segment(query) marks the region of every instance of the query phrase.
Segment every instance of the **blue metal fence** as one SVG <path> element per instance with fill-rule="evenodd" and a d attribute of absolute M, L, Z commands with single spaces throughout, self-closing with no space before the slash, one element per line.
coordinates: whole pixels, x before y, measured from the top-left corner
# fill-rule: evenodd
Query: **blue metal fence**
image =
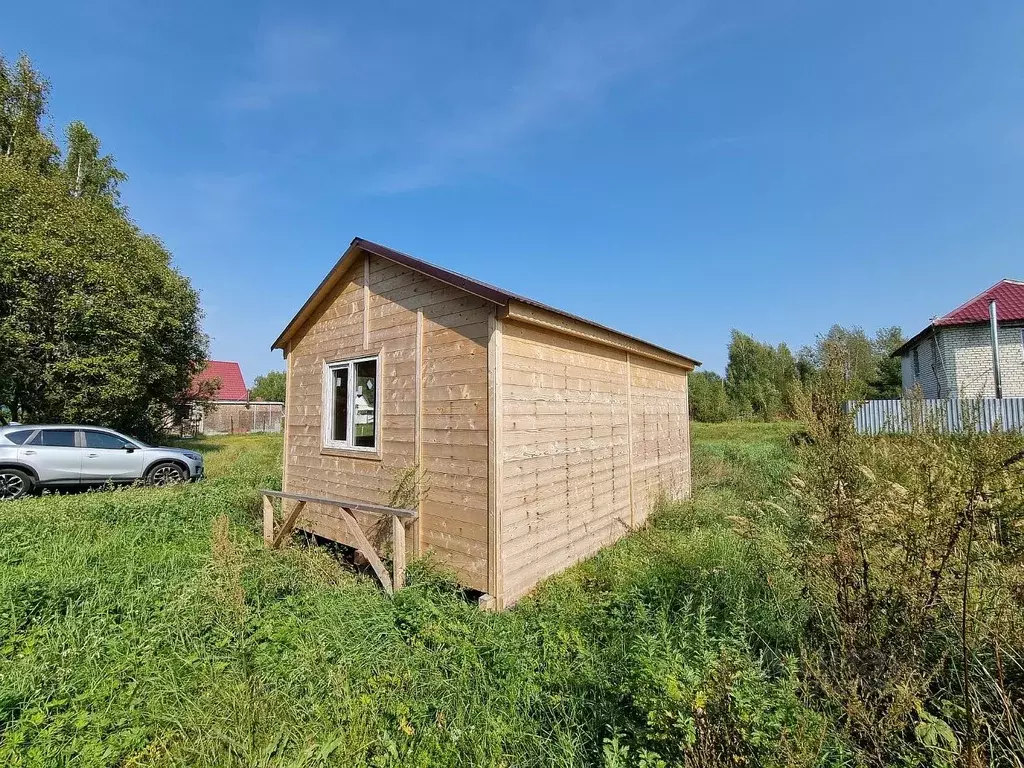
<path fill-rule="evenodd" d="M 909 431 L 913 423 L 934 425 L 946 432 L 960 432 L 968 428 L 990 433 L 997 424 L 1002 431 L 1024 430 L 1024 397 L 1011 398 L 940 399 L 910 400 L 873 400 L 861 402 L 849 401 L 846 405 L 848 411 L 855 413 L 855 423 L 857 431 L 862 434 L 896 433 Z"/>

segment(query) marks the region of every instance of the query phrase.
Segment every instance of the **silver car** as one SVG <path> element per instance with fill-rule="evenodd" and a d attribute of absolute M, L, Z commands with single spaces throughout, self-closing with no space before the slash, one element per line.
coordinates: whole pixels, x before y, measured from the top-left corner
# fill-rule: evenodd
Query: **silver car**
<path fill-rule="evenodd" d="M 38 489 L 139 482 L 160 485 L 196 480 L 202 477 L 204 469 L 202 456 L 195 451 L 166 447 L 154 447 L 109 429 L 91 426 L 71 425 L 12 425 L 0 427 L 0 501 L 16 499 Z"/>

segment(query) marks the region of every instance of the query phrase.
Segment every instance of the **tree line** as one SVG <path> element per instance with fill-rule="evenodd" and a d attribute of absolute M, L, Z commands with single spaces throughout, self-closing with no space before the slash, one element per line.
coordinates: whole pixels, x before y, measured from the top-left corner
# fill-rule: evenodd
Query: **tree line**
<path fill-rule="evenodd" d="M 890 355 L 905 340 L 899 327 L 882 327 L 870 338 L 861 327 L 845 328 L 835 324 L 827 333 L 819 336 L 813 345 L 803 347 L 795 355 L 785 343 L 773 346 L 737 330 L 732 331 L 725 377 L 710 371 L 697 371 L 689 377 L 690 416 L 696 421 L 716 422 L 734 418 L 769 420 L 795 417 L 799 395 L 810 389 L 826 369 L 835 366 L 842 371 L 845 385 L 844 397 L 851 400 L 899 398 L 902 392 L 901 362 Z"/>
<path fill-rule="evenodd" d="M 275 402 L 284 402 L 286 394 L 286 373 L 282 371 L 270 371 L 266 374 L 255 376 L 254 384 L 249 393 L 251 399 Z"/>
<path fill-rule="evenodd" d="M 180 401 L 207 355 L 198 293 L 172 265 L 171 255 L 157 238 L 141 231 L 120 201 L 120 185 L 128 178 L 111 155 L 102 153 L 100 140 L 79 120 L 68 125 L 59 144 L 46 127 L 49 85 L 24 54 L 12 64 L 0 57 L 0 417 L 20 421 L 101 424 L 146 436 L 157 432 L 168 410 Z"/>

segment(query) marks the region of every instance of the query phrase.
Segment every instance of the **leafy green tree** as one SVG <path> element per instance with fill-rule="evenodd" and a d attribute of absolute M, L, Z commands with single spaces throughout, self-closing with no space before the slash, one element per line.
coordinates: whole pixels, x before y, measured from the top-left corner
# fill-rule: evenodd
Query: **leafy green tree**
<path fill-rule="evenodd" d="M 286 391 L 286 376 L 284 371 L 271 371 L 264 375 L 259 375 L 255 378 L 253 386 L 250 391 L 250 399 L 258 399 L 276 402 L 284 402 Z"/>
<path fill-rule="evenodd" d="M 699 422 L 719 422 L 727 420 L 732 412 L 726 391 L 724 379 L 717 373 L 709 371 L 698 371 L 688 376 L 688 390 L 690 414 L 692 419 Z"/>
<path fill-rule="evenodd" d="M 75 197 L 88 196 L 107 199 L 116 203 L 119 199 L 119 184 L 127 179 L 126 175 L 115 166 L 114 158 L 110 155 L 100 156 L 100 142 L 81 121 L 74 121 L 68 127 L 66 133 L 67 149 L 63 165 L 64 171 L 69 180 L 71 194 Z"/>
<path fill-rule="evenodd" d="M 877 367 L 877 360 L 871 341 L 859 325 L 847 329 L 835 323 L 824 336 L 819 336 L 811 354 L 815 367 L 819 371 L 834 365 L 842 372 L 846 386 L 846 398 L 851 399 L 865 399 L 870 391 L 870 382 L 874 379 Z"/>
<path fill-rule="evenodd" d="M 857 400 L 899 398 L 902 392 L 902 378 L 899 361 L 891 359 L 890 355 L 903 341 L 902 330 L 897 327 L 880 328 L 873 338 L 869 338 L 862 327 L 856 326 L 847 328 L 834 324 L 827 334 L 818 337 L 814 346 L 802 348 L 798 365 L 801 370 L 801 379 L 807 386 L 818 376 L 819 372 L 834 365 L 843 374 L 846 385 L 845 398 Z"/>
<path fill-rule="evenodd" d="M 731 403 L 738 414 L 764 419 L 769 419 L 792 415 L 793 393 L 798 386 L 797 361 L 785 343 L 774 347 L 733 329 L 729 350 L 729 358 L 726 371 L 725 388 Z"/>
<path fill-rule="evenodd" d="M 45 115 L 49 84 L 33 67 L 27 56 L 22 53 L 13 68 L 0 56 L 0 157 L 10 158 L 24 167 L 39 172 L 52 170 L 58 155 L 58 147 L 42 128 L 42 120 Z"/>
<path fill-rule="evenodd" d="M 905 339 L 900 327 L 893 326 L 878 329 L 872 341 L 872 345 L 876 358 L 876 370 L 875 375 L 870 383 L 870 396 L 875 399 L 893 399 L 900 398 L 903 393 L 902 370 L 900 359 L 891 356 L 894 351 L 904 343 Z"/>
<path fill-rule="evenodd" d="M 198 293 L 172 266 L 170 255 L 157 239 L 144 235 L 115 204 L 117 182 L 124 178 L 109 157 L 99 158 L 99 143 L 80 123 L 68 129 L 68 137 L 79 160 L 58 164 L 39 125 L 45 112 L 46 85 L 23 56 L 15 73 L 0 65 L 0 264 L 0 407 L 14 420 L 97 423 L 148 436 L 158 430 L 169 406 L 188 388 L 192 376 L 205 359 L 207 339 L 202 332 Z"/>

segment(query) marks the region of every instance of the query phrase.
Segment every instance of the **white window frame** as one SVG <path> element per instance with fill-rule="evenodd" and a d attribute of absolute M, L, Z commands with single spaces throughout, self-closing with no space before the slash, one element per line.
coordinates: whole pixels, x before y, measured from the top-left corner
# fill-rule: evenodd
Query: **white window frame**
<path fill-rule="evenodd" d="M 380 391 L 381 369 L 379 354 L 329 362 L 325 361 L 323 367 L 322 430 L 322 445 L 326 448 L 375 454 L 379 452 L 381 443 L 380 428 Z M 374 444 L 370 446 L 359 446 L 354 443 L 355 433 L 355 389 L 354 381 L 356 364 L 373 360 L 376 364 L 376 373 L 374 381 Z M 332 435 L 334 420 L 334 372 L 345 367 L 349 371 L 348 398 L 348 419 L 346 433 L 348 439 L 343 441 L 334 439 Z"/>

